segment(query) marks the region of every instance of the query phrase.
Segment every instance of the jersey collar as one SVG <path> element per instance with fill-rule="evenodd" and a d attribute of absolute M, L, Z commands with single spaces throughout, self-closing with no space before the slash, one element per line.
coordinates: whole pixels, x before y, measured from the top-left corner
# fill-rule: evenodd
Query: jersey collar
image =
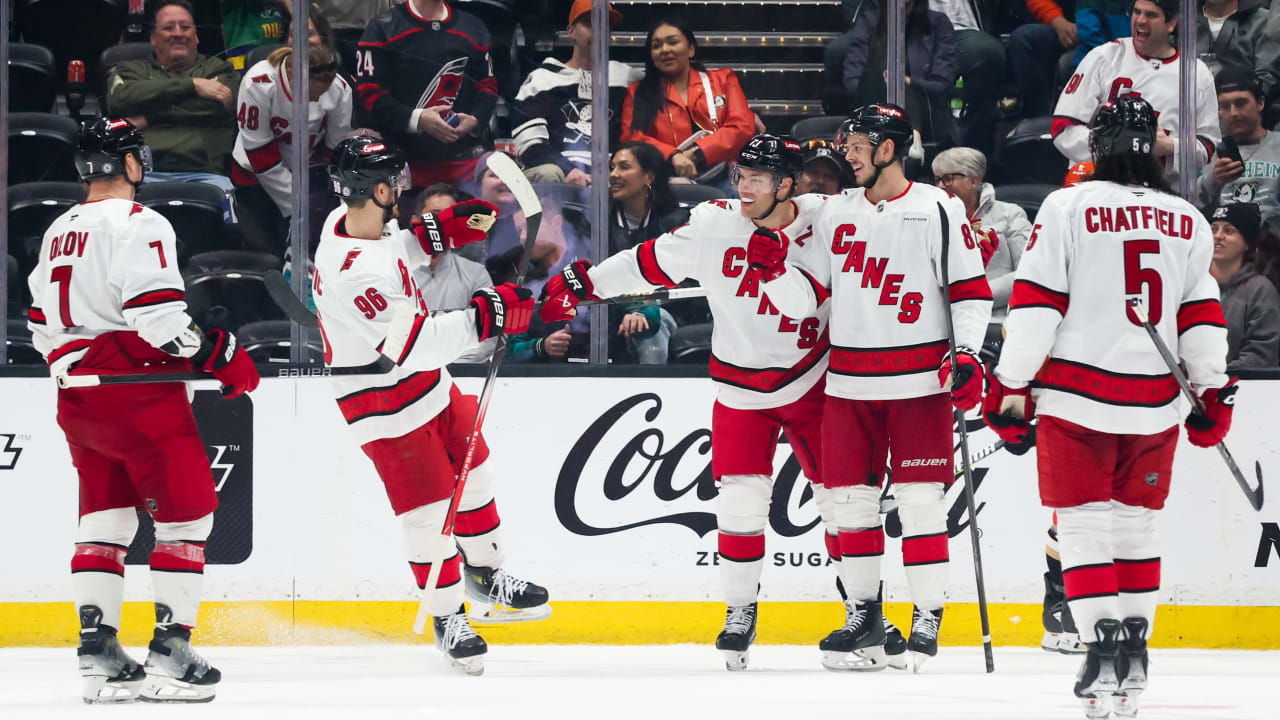
<path fill-rule="evenodd" d="M 447 23 L 452 17 L 452 10 L 450 6 L 446 1 L 444 4 L 444 14 L 443 18 L 436 19 L 423 17 L 415 8 L 413 0 L 406 0 L 406 6 L 412 16 L 424 23 L 436 22 Z"/>
<path fill-rule="evenodd" d="M 1177 60 L 1180 56 L 1180 48 L 1175 47 L 1175 53 L 1168 58 L 1164 58 L 1164 59 L 1151 57 L 1144 55 L 1136 49 L 1136 45 L 1132 44 L 1132 37 L 1131 40 L 1131 46 L 1136 54 L 1145 61 L 1155 61 L 1164 64 L 1168 64 Z"/>

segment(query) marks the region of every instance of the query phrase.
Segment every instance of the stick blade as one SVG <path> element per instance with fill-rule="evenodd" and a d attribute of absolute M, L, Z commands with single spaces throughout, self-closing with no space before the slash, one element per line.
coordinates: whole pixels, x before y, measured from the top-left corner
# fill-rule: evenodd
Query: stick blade
<path fill-rule="evenodd" d="M 263 282 L 270 298 L 292 321 L 307 328 L 318 328 L 318 323 L 316 316 L 297 298 L 288 282 L 279 271 L 271 270 L 264 275 Z"/>
<path fill-rule="evenodd" d="M 528 222 L 532 223 L 534 216 L 539 216 L 542 212 L 541 203 L 528 180 L 518 166 L 511 157 L 501 152 L 492 152 L 489 157 L 487 163 L 488 168 L 503 181 L 515 196 Z"/>

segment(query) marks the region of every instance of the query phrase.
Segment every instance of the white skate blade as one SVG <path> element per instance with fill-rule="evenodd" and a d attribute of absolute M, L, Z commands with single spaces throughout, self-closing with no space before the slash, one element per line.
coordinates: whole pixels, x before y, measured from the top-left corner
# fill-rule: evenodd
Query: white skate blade
<path fill-rule="evenodd" d="M 1132 718 L 1138 715 L 1140 702 L 1141 690 L 1129 690 L 1124 694 L 1117 694 L 1112 697 L 1113 711 L 1117 717 Z"/>
<path fill-rule="evenodd" d="M 499 605 L 490 605 L 472 601 L 468 609 L 468 619 L 475 624 L 501 624 L 540 621 L 549 618 L 552 614 L 552 608 L 548 603 L 529 608 L 517 609 Z"/>
<path fill-rule="evenodd" d="M 143 679 L 132 681 L 110 681 L 106 676 L 87 676 L 82 678 L 83 682 L 82 689 L 83 699 L 86 704 L 116 704 L 132 702 L 137 699 L 139 690 L 144 681 Z"/>
<path fill-rule="evenodd" d="M 148 675 L 142 686 L 137 699 L 145 702 L 164 703 L 205 703 L 210 702 L 215 698 L 217 685 L 196 685 L 173 678 L 156 675 Z"/>
<path fill-rule="evenodd" d="M 725 664 L 726 670 L 735 672 L 747 669 L 749 658 L 749 651 L 737 651 L 725 650 L 721 651 L 725 658 Z"/>
<path fill-rule="evenodd" d="M 919 673 L 924 665 L 932 656 L 918 651 L 911 651 L 907 654 L 910 654 L 912 673 Z"/>
<path fill-rule="evenodd" d="M 828 651 L 822 651 L 822 665 L 828 670 L 834 672 L 863 672 L 880 671 L 885 669 L 889 666 L 882 646 L 873 646 L 847 653 Z"/>
<path fill-rule="evenodd" d="M 895 654 L 886 654 L 886 660 L 889 667 L 897 670 L 904 671 L 909 668 L 909 663 L 906 651 Z"/>
<path fill-rule="evenodd" d="M 484 661 L 485 654 L 482 654 L 464 658 L 456 658 L 446 654 L 445 656 L 450 666 L 466 675 L 474 677 L 482 676 L 485 670 Z"/>
<path fill-rule="evenodd" d="M 1098 720 L 1110 717 L 1109 695 L 1105 693 L 1099 693 L 1094 697 L 1081 698 L 1086 718 L 1093 720 Z"/>

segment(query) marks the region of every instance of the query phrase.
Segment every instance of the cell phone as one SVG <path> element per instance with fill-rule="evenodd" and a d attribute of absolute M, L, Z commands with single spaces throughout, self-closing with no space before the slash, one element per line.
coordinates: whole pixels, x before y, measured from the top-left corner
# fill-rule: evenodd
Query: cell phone
<path fill-rule="evenodd" d="M 1218 152 L 1221 157 L 1239 162 L 1243 162 L 1238 145 L 1234 139 L 1228 136 L 1223 138 L 1218 147 Z"/>

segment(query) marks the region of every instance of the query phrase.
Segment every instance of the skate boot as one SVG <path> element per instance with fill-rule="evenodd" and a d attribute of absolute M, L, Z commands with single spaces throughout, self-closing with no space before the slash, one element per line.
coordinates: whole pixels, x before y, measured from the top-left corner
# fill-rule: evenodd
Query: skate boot
<path fill-rule="evenodd" d="M 907 642 L 900 630 L 886 616 L 882 615 L 883 624 L 886 636 L 884 647 L 887 664 L 897 670 L 904 670 L 908 668 Z"/>
<path fill-rule="evenodd" d="M 444 616 L 433 616 L 435 645 L 444 654 L 452 666 L 470 676 L 481 676 L 484 671 L 484 658 L 487 651 L 487 643 L 471 627 L 464 607 L 459 606 L 457 612 Z"/>
<path fill-rule="evenodd" d="M 912 671 L 917 673 L 929 658 L 936 656 L 938 648 L 938 635 L 943 614 L 943 609 L 931 610 L 925 610 L 918 607 L 914 609 L 910 639 L 906 643 L 911 659 Z"/>
<path fill-rule="evenodd" d="M 1045 629 L 1045 633 L 1042 639 L 1042 647 L 1045 651 L 1066 654 L 1080 654 L 1087 651 L 1080 639 L 1069 611 L 1063 587 L 1054 583 L 1050 572 L 1046 572 L 1044 576 L 1045 584 L 1045 594 L 1042 619 Z"/>
<path fill-rule="evenodd" d="M 101 624 L 102 612 L 97 606 L 85 605 L 80 608 L 80 618 L 82 626 L 77 654 L 80 674 L 83 679 L 83 698 L 85 703 L 92 704 L 124 703 L 134 701 L 146 676 L 141 665 L 128 655 L 117 639 L 115 628 Z"/>
<path fill-rule="evenodd" d="M 1113 699 L 1113 710 L 1118 717 L 1132 718 L 1138 715 L 1140 696 L 1147 686 L 1148 657 L 1146 636 L 1148 621 L 1144 618 L 1132 617 L 1124 620 L 1122 624 L 1125 638 L 1119 649 L 1116 661 L 1116 672 L 1118 683 L 1118 689 Z"/>
<path fill-rule="evenodd" d="M 822 653 L 822 665 L 830 671 L 882 671 L 887 665 L 884 646 L 886 639 L 881 602 L 876 601 L 860 602 L 846 599 L 845 604 L 847 616 L 844 626 L 832 632 L 820 642 L 819 647 Z"/>
<path fill-rule="evenodd" d="M 190 642 L 191 629 L 174 623 L 163 623 L 156 626 L 145 667 L 147 676 L 138 699 L 149 702 L 180 703 L 193 703 L 210 702 L 215 698 L 217 684 L 221 678 L 220 671 L 212 666 L 195 651 Z M 157 617 L 166 617 L 170 615 L 167 608 L 157 604 Z"/>
<path fill-rule="evenodd" d="M 1074 688 L 1075 695 L 1083 701 L 1086 717 L 1091 719 L 1106 718 L 1110 715 L 1109 699 L 1119 689 L 1116 668 L 1116 658 L 1121 639 L 1122 627 L 1119 621 L 1108 617 L 1097 621 L 1095 629 L 1098 638 L 1097 642 L 1089 643 Z"/>
<path fill-rule="evenodd" d="M 548 604 L 549 594 L 544 587 L 515 577 L 502 568 L 493 569 L 488 567 L 467 565 L 464 570 L 466 595 L 471 602 L 469 617 L 471 621 L 484 624 L 536 621 L 548 618 L 552 611 Z"/>
<path fill-rule="evenodd" d="M 749 649 L 756 639 L 757 603 L 751 603 L 750 605 L 728 606 L 726 613 L 724 628 L 716 638 L 716 648 L 724 653 L 726 669 L 730 671 L 740 671 L 747 667 Z"/>

